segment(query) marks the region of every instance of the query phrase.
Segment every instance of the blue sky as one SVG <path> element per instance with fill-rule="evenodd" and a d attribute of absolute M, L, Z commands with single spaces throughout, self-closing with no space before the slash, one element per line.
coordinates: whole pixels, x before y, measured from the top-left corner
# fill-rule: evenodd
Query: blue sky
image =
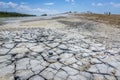
<path fill-rule="evenodd" d="M 120 14 L 120 0 L 0 0 L 0 11 L 6 11 L 15 12 L 26 13 L 40 15 L 44 13 L 51 14 L 61 13 L 69 11 L 73 11 L 82 12 L 91 11 L 97 13 L 103 13 L 107 11 L 109 11 L 115 14 Z"/>

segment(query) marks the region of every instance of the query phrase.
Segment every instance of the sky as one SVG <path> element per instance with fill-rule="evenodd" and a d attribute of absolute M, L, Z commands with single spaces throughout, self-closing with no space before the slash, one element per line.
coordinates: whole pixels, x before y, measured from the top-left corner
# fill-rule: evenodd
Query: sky
<path fill-rule="evenodd" d="M 114 14 L 120 14 L 120 0 L 0 0 L 0 11 L 3 11 L 16 12 L 30 14 L 40 15 L 45 13 L 48 14 L 55 14 L 62 13 L 70 11 L 75 12 L 73 11 L 79 12 L 83 12 L 90 11 L 95 13 L 99 13 L 110 12 Z"/>

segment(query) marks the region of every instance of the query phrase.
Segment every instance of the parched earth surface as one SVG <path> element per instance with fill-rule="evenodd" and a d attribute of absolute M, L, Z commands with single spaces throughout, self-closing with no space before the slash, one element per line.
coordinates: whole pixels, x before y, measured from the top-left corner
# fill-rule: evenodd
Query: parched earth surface
<path fill-rule="evenodd" d="M 28 21 L 14 22 L 4 25 L 1 25 L 2 29 L 0 32 L 0 80 L 120 80 L 120 31 L 119 29 L 112 26 L 86 20 L 82 17 L 81 18 L 71 17 L 67 17 L 65 18 L 56 18 L 44 20 L 38 21 L 40 20 L 34 21 Z M 8 27 L 11 26 L 13 27 Z"/>

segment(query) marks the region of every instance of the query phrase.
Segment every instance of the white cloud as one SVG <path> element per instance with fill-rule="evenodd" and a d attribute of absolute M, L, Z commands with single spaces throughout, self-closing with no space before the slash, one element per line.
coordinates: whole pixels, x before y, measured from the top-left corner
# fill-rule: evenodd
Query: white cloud
<path fill-rule="evenodd" d="M 110 2 L 110 6 L 111 5 L 114 7 L 120 8 L 120 3 L 118 3 Z"/>
<path fill-rule="evenodd" d="M 23 10 L 30 11 L 32 10 L 29 6 L 25 5 L 20 5 L 16 8 L 19 10 Z"/>
<path fill-rule="evenodd" d="M 103 3 L 105 4 L 101 3 L 93 3 L 90 5 L 95 6 L 110 6 L 110 5 L 117 8 L 120 8 L 120 3 L 117 3 L 111 2 L 109 3 Z"/>
<path fill-rule="evenodd" d="M 64 0 L 67 2 L 74 2 L 76 0 Z"/>
<path fill-rule="evenodd" d="M 37 14 L 41 14 L 43 13 L 54 14 L 59 12 L 56 10 L 47 9 L 41 8 L 37 7 L 39 8 L 32 8 L 26 4 L 23 3 L 22 5 L 22 3 L 18 4 L 11 2 L 0 2 L 0 10 L 1 10 L 5 11 L 3 10 L 7 11 L 5 10 L 9 11 L 13 11 L 17 12 L 15 11 L 24 13 Z M 53 5 L 53 3 L 48 3 L 50 4 L 46 4 L 49 5 Z"/>
<path fill-rule="evenodd" d="M 49 12 L 51 10 L 47 9 L 39 8 L 34 8 L 36 9 L 31 9 L 36 12 L 40 12 L 44 13 L 45 12 Z"/>
<path fill-rule="evenodd" d="M 4 2 L 0 2 L 0 7 L 5 7 L 3 8 L 9 7 L 13 7 L 13 8 L 17 6 L 18 4 L 11 2 L 6 3 Z"/>
<path fill-rule="evenodd" d="M 44 5 L 49 5 L 47 6 L 51 5 L 54 5 L 54 3 L 50 2 L 48 3 L 44 3 Z"/>
<path fill-rule="evenodd" d="M 44 13 L 47 13 L 52 14 L 59 13 L 59 11 L 57 10 L 53 10 L 40 8 L 35 8 L 37 9 L 33 9 L 33 11 Z"/>
<path fill-rule="evenodd" d="M 103 6 L 105 4 L 101 3 L 92 3 L 92 6 Z"/>
<path fill-rule="evenodd" d="M 28 4 L 26 2 L 21 2 L 20 4 L 24 5 Z"/>
<path fill-rule="evenodd" d="M 102 3 L 98 3 L 97 6 L 103 6 L 103 4 Z"/>

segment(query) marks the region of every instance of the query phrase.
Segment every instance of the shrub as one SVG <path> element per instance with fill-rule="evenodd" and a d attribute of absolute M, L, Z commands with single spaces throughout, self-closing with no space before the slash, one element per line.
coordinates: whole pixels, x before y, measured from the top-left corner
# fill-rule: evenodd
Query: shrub
<path fill-rule="evenodd" d="M 47 14 L 43 14 L 40 16 L 47 16 Z"/>

